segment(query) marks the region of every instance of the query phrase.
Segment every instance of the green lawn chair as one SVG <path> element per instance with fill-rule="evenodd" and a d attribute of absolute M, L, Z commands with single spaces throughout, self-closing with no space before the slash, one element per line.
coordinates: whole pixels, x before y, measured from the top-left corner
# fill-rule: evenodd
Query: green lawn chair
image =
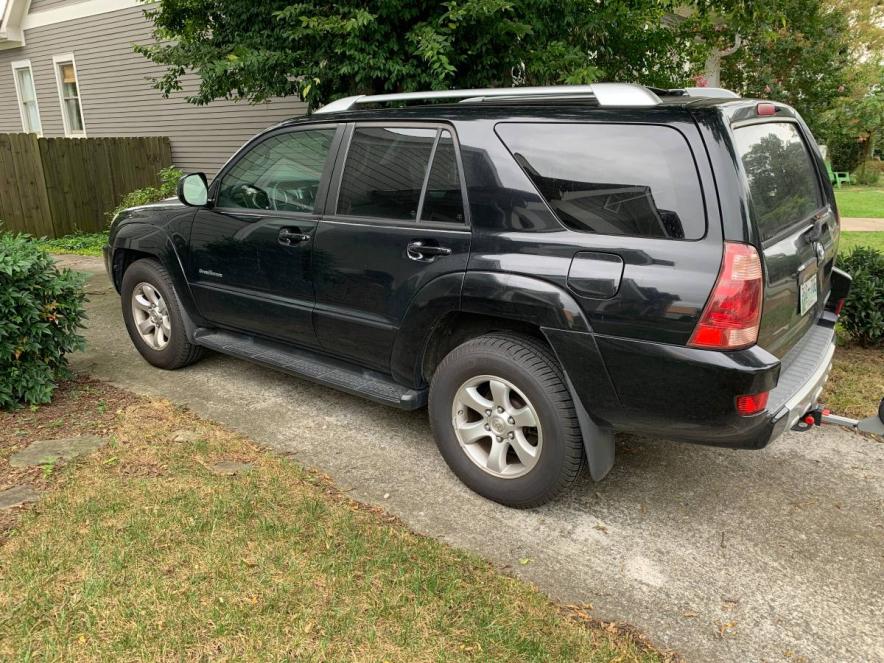
<path fill-rule="evenodd" d="M 833 171 L 830 163 L 826 161 L 826 166 L 830 182 L 838 188 L 841 188 L 841 182 L 852 184 L 849 172 L 837 171 Z"/>

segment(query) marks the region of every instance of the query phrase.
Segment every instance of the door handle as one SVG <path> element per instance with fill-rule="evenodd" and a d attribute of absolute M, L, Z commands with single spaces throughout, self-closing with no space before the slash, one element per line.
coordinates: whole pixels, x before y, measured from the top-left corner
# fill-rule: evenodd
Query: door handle
<path fill-rule="evenodd" d="M 421 241 L 413 241 L 408 244 L 406 253 L 411 260 L 430 262 L 434 261 L 436 257 L 443 256 L 447 256 L 451 254 L 451 249 L 435 245 L 428 245 Z"/>
<path fill-rule="evenodd" d="M 310 234 L 303 233 L 297 228 L 283 228 L 279 231 L 278 238 L 279 243 L 286 245 L 293 245 L 302 242 L 307 241 L 311 238 Z"/>

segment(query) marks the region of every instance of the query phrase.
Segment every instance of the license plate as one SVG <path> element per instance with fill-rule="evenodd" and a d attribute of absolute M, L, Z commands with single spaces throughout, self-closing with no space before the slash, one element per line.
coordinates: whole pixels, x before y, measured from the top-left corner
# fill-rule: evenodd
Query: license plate
<path fill-rule="evenodd" d="M 800 284 L 799 292 L 800 298 L 800 315 L 802 316 L 806 313 L 816 304 L 818 297 L 818 286 L 817 284 L 816 271 L 812 275 Z"/>

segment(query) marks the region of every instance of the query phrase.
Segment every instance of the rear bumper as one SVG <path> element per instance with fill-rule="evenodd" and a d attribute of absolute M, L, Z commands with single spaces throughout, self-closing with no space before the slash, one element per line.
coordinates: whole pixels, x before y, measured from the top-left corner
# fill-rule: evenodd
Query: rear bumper
<path fill-rule="evenodd" d="M 548 335 L 588 413 L 599 423 L 617 430 L 722 447 L 760 449 L 791 427 L 803 415 L 815 406 L 829 373 L 834 349 L 834 315 L 826 314 L 782 360 L 759 347 L 733 352 L 720 352 L 573 332 L 556 335 Z M 767 409 L 747 418 L 736 414 L 735 400 L 738 395 L 759 393 L 770 391 Z M 594 363 L 581 355 L 598 353 L 598 360 Z M 582 343 L 576 343 L 575 334 L 584 338 Z M 599 370 L 604 371 L 606 379 L 600 379 Z"/>

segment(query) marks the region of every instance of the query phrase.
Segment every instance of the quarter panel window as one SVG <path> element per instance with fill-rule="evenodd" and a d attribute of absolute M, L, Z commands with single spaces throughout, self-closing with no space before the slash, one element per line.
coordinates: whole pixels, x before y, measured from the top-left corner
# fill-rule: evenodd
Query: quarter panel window
<path fill-rule="evenodd" d="M 666 126 L 642 125 L 571 123 L 501 123 L 496 129 L 499 136 L 564 225 L 574 230 L 593 233 L 679 239 L 699 239 L 705 234 L 706 218 L 697 169 L 688 143 L 678 131 Z"/>
<path fill-rule="evenodd" d="M 336 211 L 339 215 L 345 215 L 415 221 L 419 212 L 420 196 L 438 129 L 383 127 L 356 127 L 351 140 L 342 176 Z"/>
<path fill-rule="evenodd" d="M 736 146 L 747 176 L 752 215 L 763 240 L 769 239 L 785 228 L 807 218 L 822 206 L 822 199 L 815 168 L 807 148 L 795 124 L 780 122 L 756 124 L 737 128 L 734 132 Z"/>
<path fill-rule="evenodd" d="M 225 208 L 233 208 L 313 213 L 316 203 L 316 199 L 331 144 L 336 130 L 332 128 L 296 131 L 274 135 L 256 145 L 236 162 L 234 166 L 224 175 L 219 188 L 217 206 Z"/>
<path fill-rule="evenodd" d="M 462 224 L 464 220 L 464 205 L 454 142 L 450 132 L 442 131 L 439 138 L 427 183 L 427 187 L 420 216 L 420 221 L 446 222 Z"/>

